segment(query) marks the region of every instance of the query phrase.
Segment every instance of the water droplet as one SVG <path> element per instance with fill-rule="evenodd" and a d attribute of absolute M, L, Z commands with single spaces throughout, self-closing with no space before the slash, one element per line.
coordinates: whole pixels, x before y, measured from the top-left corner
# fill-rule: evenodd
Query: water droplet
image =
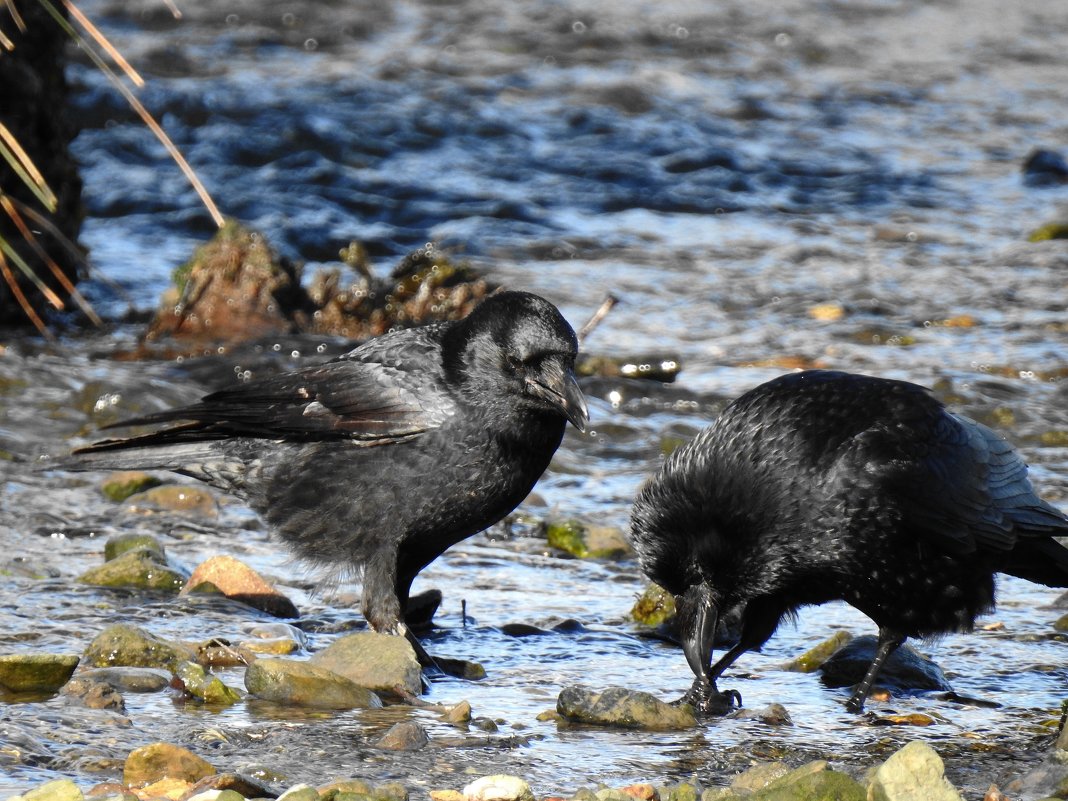
<path fill-rule="evenodd" d="M 784 32 L 780 32 L 775 36 L 774 41 L 777 46 L 783 48 L 788 47 L 792 41 L 792 37 L 788 34 Z"/>
<path fill-rule="evenodd" d="M 318 45 L 317 39 L 310 38 L 304 41 L 304 49 L 308 51 L 313 51 L 317 49 Z"/>
<path fill-rule="evenodd" d="M 577 34 L 583 34 L 587 29 L 586 25 L 583 21 L 576 20 L 572 25 L 572 31 Z"/>

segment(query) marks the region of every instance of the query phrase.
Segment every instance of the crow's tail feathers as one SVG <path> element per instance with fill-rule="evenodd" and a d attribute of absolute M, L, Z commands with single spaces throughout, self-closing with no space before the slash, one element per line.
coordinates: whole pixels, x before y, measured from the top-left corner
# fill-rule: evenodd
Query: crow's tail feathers
<path fill-rule="evenodd" d="M 999 571 L 1051 587 L 1068 587 L 1068 548 L 1052 537 L 1036 537 L 1021 540 L 1009 555 L 1006 562 Z"/>

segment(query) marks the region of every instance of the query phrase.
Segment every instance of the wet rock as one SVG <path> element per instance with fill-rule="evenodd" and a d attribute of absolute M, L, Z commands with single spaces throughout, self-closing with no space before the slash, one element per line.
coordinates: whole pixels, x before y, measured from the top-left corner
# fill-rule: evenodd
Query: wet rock
<path fill-rule="evenodd" d="M 218 505 L 212 493 L 205 489 L 199 487 L 183 485 L 162 485 L 130 496 L 127 500 L 129 510 L 135 512 L 147 512 L 170 511 L 199 517 L 214 518 L 218 516 Z"/>
<path fill-rule="evenodd" d="M 254 654 L 276 656 L 287 656 L 298 652 L 302 649 L 299 643 L 288 637 L 278 637 L 269 639 L 242 640 L 238 645 L 238 649 L 250 652 Z"/>
<path fill-rule="evenodd" d="M 144 801 L 151 801 L 155 799 L 169 799 L 169 801 L 179 801 L 187 794 L 194 783 L 184 779 L 167 777 L 151 783 L 137 790 L 136 796 Z"/>
<path fill-rule="evenodd" d="M 620 790 L 606 787 L 595 791 L 594 796 L 595 801 L 632 801 L 632 797 Z"/>
<path fill-rule="evenodd" d="M 463 791 L 464 801 L 534 801 L 534 795 L 528 783 L 520 778 L 507 775 L 491 775 L 476 780 L 466 786 Z"/>
<path fill-rule="evenodd" d="M 633 553 L 629 543 L 621 530 L 617 528 L 604 526 L 591 526 L 573 520 L 552 522 L 546 524 L 546 537 L 550 546 L 566 552 L 578 558 L 623 558 Z"/>
<path fill-rule="evenodd" d="M 164 547 L 158 539 L 152 535 L 130 532 L 110 536 L 105 544 L 104 551 L 105 561 L 111 561 L 131 551 L 146 551 L 152 554 L 158 562 L 166 564 L 166 556 Z"/>
<path fill-rule="evenodd" d="M 502 634 L 512 637 L 523 637 L 547 635 L 551 633 L 547 630 L 530 624 L 522 623 L 509 623 L 501 626 L 499 630 Z"/>
<path fill-rule="evenodd" d="M 469 681 L 476 681 L 486 678 L 485 668 L 479 663 L 466 660 L 435 656 L 435 663 L 445 674 Z"/>
<path fill-rule="evenodd" d="M 320 797 L 320 793 L 317 789 L 306 784 L 298 784 L 288 789 L 278 797 L 279 801 L 319 801 Z"/>
<path fill-rule="evenodd" d="M 151 668 L 123 667 L 89 669 L 79 674 L 79 678 L 91 681 L 103 682 L 121 692 L 144 693 L 158 692 L 169 686 L 172 676 L 171 671 Z"/>
<path fill-rule="evenodd" d="M 299 612 L 293 603 L 251 567 L 230 555 L 221 555 L 210 558 L 198 566 L 188 580 L 184 594 L 195 592 L 204 584 L 210 585 L 226 596 L 277 617 L 299 618 Z"/>
<path fill-rule="evenodd" d="M 627 785 L 621 788 L 621 792 L 630 797 L 639 801 L 660 801 L 660 794 L 653 785 L 644 783 Z"/>
<path fill-rule="evenodd" d="M 1048 149 L 1036 148 L 1029 153 L 1022 166 L 1023 178 L 1025 185 L 1034 187 L 1059 185 L 1068 182 L 1068 163 L 1060 153 Z"/>
<path fill-rule="evenodd" d="M 681 370 L 681 362 L 677 356 L 666 354 L 653 354 L 631 357 L 618 357 L 580 353 L 576 361 L 575 371 L 577 375 L 584 377 L 619 378 L 640 379 L 656 381 L 662 383 L 673 383 Z"/>
<path fill-rule="evenodd" d="M 877 680 L 877 685 L 898 692 L 952 689 L 938 665 L 906 644 L 898 648 L 885 662 Z M 865 635 L 852 639 L 825 661 L 821 668 L 821 680 L 826 687 L 847 687 L 860 683 L 874 655 L 877 637 L 870 635 Z"/>
<path fill-rule="evenodd" d="M 299 661 L 275 658 L 257 660 L 248 666 L 245 675 L 245 686 L 250 693 L 260 698 L 282 704 L 331 709 L 376 708 L 383 704 L 376 694 L 344 677 L 324 668 Z"/>
<path fill-rule="evenodd" d="M 33 692 L 42 693 L 57 692 L 69 679 L 81 659 L 75 655 L 26 653 L 0 655 L 0 688 L 15 693 Z"/>
<path fill-rule="evenodd" d="M 100 488 L 105 497 L 115 502 L 121 502 L 133 495 L 161 485 L 162 483 L 158 478 L 140 471 L 122 471 L 110 474 L 103 481 Z M 141 535 L 127 535 L 131 536 L 143 536 Z"/>
<path fill-rule="evenodd" d="M 301 270 L 295 265 L 277 256 L 270 248 L 265 237 L 233 220 L 228 220 L 209 242 L 197 248 L 190 260 L 174 270 L 174 286 L 161 298 L 161 306 L 146 333 L 146 340 L 156 340 L 165 336 L 189 340 L 234 342 L 298 330 L 298 317 L 311 313 L 311 303 L 301 284 Z"/>
<path fill-rule="evenodd" d="M 1004 793 L 1013 799 L 1043 799 L 1052 798 L 1063 799 L 1068 798 L 1068 765 L 1055 754 L 1055 757 L 1030 770 L 1024 775 L 1009 782 L 1004 788 Z"/>
<path fill-rule="evenodd" d="M 825 640 L 789 662 L 782 666 L 784 670 L 795 672 L 809 673 L 820 669 L 827 660 L 836 653 L 854 637 L 850 632 L 842 630 L 836 632 Z"/>
<path fill-rule="evenodd" d="M 192 801 L 199 796 L 204 795 L 205 800 L 211 797 L 207 794 L 214 794 L 215 801 L 235 801 L 246 798 L 255 798 L 259 799 L 274 798 L 279 794 L 270 785 L 250 776 L 237 773 L 228 772 L 206 776 L 198 781 L 190 788 L 184 801 Z M 225 794 L 235 794 L 237 799 Z M 318 792 L 314 798 L 318 798 Z"/>
<path fill-rule="evenodd" d="M 343 676 L 361 686 L 380 692 L 392 693 L 396 687 L 410 695 L 418 695 L 422 690 L 420 666 L 412 647 L 404 637 L 390 635 L 369 631 L 364 631 L 341 637 L 310 659 L 311 663 Z"/>
<path fill-rule="evenodd" d="M 178 593 L 185 585 L 185 577 L 176 570 L 163 563 L 153 552 L 143 549 L 137 549 L 122 554 L 96 567 L 90 569 L 77 578 L 77 582 L 91 586 L 118 587 L 153 590 Z"/>
<path fill-rule="evenodd" d="M 397 751 L 415 751 L 424 747 L 429 743 L 429 738 L 424 727 L 413 721 L 401 721 L 392 726 L 375 744 L 375 748 Z"/>
<path fill-rule="evenodd" d="M 366 782 L 358 779 L 345 779 L 332 782 L 319 788 L 319 792 L 323 801 L 331 801 L 340 795 L 357 796 L 364 796 L 369 797 L 373 795 L 374 790 L 372 786 Z"/>
<path fill-rule="evenodd" d="M 286 637 L 291 639 L 302 648 L 306 647 L 307 643 L 306 635 L 302 630 L 291 624 L 282 622 L 270 622 L 251 624 L 245 629 L 250 638 L 270 640 Z"/>
<path fill-rule="evenodd" d="M 138 796 L 129 791 L 129 788 L 119 782 L 105 782 L 94 785 L 85 794 L 87 797 L 96 801 L 138 801 Z"/>
<path fill-rule="evenodd" d="M 193 659 L 193 653 L 191 649 L 181 644 L 169 642 L 138 627 L 126 624 L 115 624 L 107 628 L 95 637 L 87 648 L 83 658 L 86 664 L 96 667 L 124 666 L 162 668 L 172 670 L 179 662 Z"/>
<path fill-rule="evenodd" d="M 903 747 L 877 768 L 872 777 L 867 798 L 871 801 L 961 801 L 960 793 L 945 779 L 943 762 L 935 750 L 925 742 L 913 741 Z"/>
<path fill-rule="evenodd" d="M 197 785 L 193 785 L 182 797 L 179 801 L 245 801 L 245 796 L 234 790 L 230 789 L 221 790 L 219 789 L 196 790 Z"/>
<path fill-rule="evenodd" d="M 1055 631 L 1064 632 L 1068 632 L 1068 613 L 1060 617 L 1054 622 L 1053 627 Z"/>
<path fill-rule="evenodd" d="M 1059 751 L 1068 752 L 1068 718 L 1064 717 L 1062 712 L 1061 730 L 1054 744 L 1054 749 Z"/>
<path fill-rule="evenodd" d="M 126 785 L 137 787 L 148 785 L 163 779 L 178 780 L 192 784 L 207 776 L 213 775 L 217 772 L 210 763 L 182 747 L 168 743 L 157 742 L 134 749 L 127 757 L 123 770 L 123 780 Z"/>
<path fill-rule="evenodd" d="M 489 733 L 496 733 L 499 729 L 497 723 L 491 718 L 482 716 L 471 718 L 470 725 L 473 727 L 481 731 Z"/>
<path fill-rule="evenodd" d="M 241 700 L 241 694 L 237 691 L 223 683 L 221 679 L 208 673 L 202 666 L 193 662 L 186 661 L 179 663 L 175 671 L 176 677 L 181 680 L 187 693 L 209 705 L 222 706 L 229 706 Z"/>
<path fill-rule="evenodd" d="M 59 779 L 44 784 L 25 793 L 20 797 L 22 801 L 83 801 L 84 796 L 80 788 L 72 781 L 68 779 Z"/>
<path fill-rule="evenodd" d="M 464 700 L 451 707 L 442 715 L 442 719 L 446 722 L 453 724 L 467 724 L 472 718 L 472 709 L 471 705 L 468 701 Z"/>
<path fill-rule="evenodd" d="M 125 714 L 125 703 L 121 693 L 109 684 L 103 681 L 84 677 L 76 677 L 63 686 L 61 693 L 68 698 L 87 708 L 94 709 L 107 709 Z"/>
<path fill-rule="evenodd" d="M 699 795 L 697 788 L 693 785 L 688 783 L 681 783 L 663 788 L 660 794 L 662 801 L 698 801 Z"/>
<path fill-rule="evenodd" d="M 1040 226 L 1029 234 L 1027 238 L 1029 242 L 1043 242 L 1051 240 L 1068 238 L 1068 223 L 1060 222 L 1051 222 Z"/>
<path fill-rule="evenodd" d="M 675 617 L 676 611 L 674 596 L 656 584 L 649 584 L 630 611 L 630 617 L 636 622 L 649 626 L 658 626 Z"/>
<path fill-rule="evenodd" d="M 761 790 L 772 782 L 788 774 L 791 770 L 789 766 L 780 762 L 758 764 L 735 777 L 731 783 L 730 788 L 738 794 L 749 794 Z"/>
<path fill-rule="evenodd" d="M 782 704 L 774 703 L 757 710 L 741 709 L 731 715 L 736 719 L 748 719 L 757 720 L 767 725 L 778 726 L 792 726 L 793 722 L 787 710 Z"/>
<path fill-rule="evenodd" d="M 936 722 L 932 716 L 922 713 L 909 713 L 911 714 L 878 716 L 871 721 L 873 725 L 916 726 L 922 727 L 932 725 Z"/>
<path fill-rule="evenodd" d="M 558 697 L 557 711 L 570 721 L 617 727 L 659 730 L 673 730 L 693 727 L 697 724 L 692 708 L 688 705 L 672 706 L 647 693 L 614 687 L 599 693 L 580 686 L 563 688 Z"/>
<path fill-rule="evenodd" d="M 430 790 L 429 795 L 431 801 L 464 801 L 465 797 L 463 793 L 459 791 L 448 789 L 442 789 L 440 790 Z"/>
<path fill-rule="evenodd" d="M 399 782 L 386 782 L 379 785 L 374 789 L 373 796 L 379 801 L 409 801 L 409 794 L 407 788 Z"/>
<path fill-rule="evenodd" d="M 809 801 L 815 799 L 834 799 L 834 801 L 867 801 L 868 794 L 865 788 L 850 776 L 830 769 L 827 762 L 820 760 L 802 766 L 771 782 L 767 786 L 750 796 L 751 801 Z"/>

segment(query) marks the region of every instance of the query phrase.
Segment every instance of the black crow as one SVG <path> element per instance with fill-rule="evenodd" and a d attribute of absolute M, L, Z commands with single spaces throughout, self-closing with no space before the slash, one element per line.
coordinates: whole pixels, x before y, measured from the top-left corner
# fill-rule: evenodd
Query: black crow
<path fill-rule="evenodd" d="M 871 618 L 879 628 L 877 652 L 866 674 L 847 701 L 848 710 L 860 711 L 885 659 L 907 638 L 970 630 L 977 616 L 994 608 L 996 571 L 1052 586 L 1068 586 L 1068 550 L 1053 538 L 1068 535 L 1068 517 L 1035 495 L 1024 462 L 1009 444 L 986 426 L 947 411 L 926 389 L 911 383 L 815 369 L 783 376 L 756 387 L 730 404 L 712 425 L 674 452 L 640 492 L 632 514 L 631 536 L 645 574 L 675 595 L 685 656 L 696 677 L 684 700 L 707 712 L 722 713 L 742 702 L 736 691 L 719 691 L 716 679 L 741 655 L 766 643 L 782 620 L 802 606 L 842 599 Z M 740 640 L 712 665 L 710 652 L 718 617 L 740 614 Z"/>
<path fill-rule="evenodd" d="M 299 556 L 314 563 L 352 568 L 363 576 L 362 612 L 373 630 L 406 635 L 403 617 L 414 576 L 449 547 L 499 521 L 528 495 L 562 440 L 568 420 L 582 431 L 589 417 L 585 400 L 573 373 L 578 344 L 574 332 L 554 305 L 531 293 L 505 292 L 488 297 L 464 320 L 387 333 L 329 362 L 247 382 L 206 396 L 199 403 L 122 422 L 121 426 L 179 422 L 153 433 L 99 442 L 77 450 L 58 465 L 64 470 L 163 469 L 190 476 L 245 499 Z"/>

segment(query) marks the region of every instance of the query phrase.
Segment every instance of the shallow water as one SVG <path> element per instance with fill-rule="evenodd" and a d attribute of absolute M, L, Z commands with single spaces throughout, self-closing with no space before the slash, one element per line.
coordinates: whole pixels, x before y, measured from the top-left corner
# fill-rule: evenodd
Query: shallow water
<path fill-rule="evenodd" d="M 585 437 L 572 432 L 523 511 L 624 526 L 633 493 L 668 441 L 694 434 L 737 394 L 800 363 L 913 379 L 1020 445 L 1045 498 L 1068 506 L 1068 447 L 1044 444 L 1042 434 L 1068 428 L 1064 244 L 1026 244 L 1026 232 L 1058 214 L 1068 187 L 1025 187 L 1018 168 L 1030 150 L 1068 142 L 1068 32 L 1053 8 L 975 1 L 941 3 L 674 2 L 346 3 L 196 5 L 173 22 L 161 4 L 93 0 L 83 5 L 150 81 L 143 95 L 227 212 L 262 229 L 281 252 L 316 268 L 352 238 L 364 241 L 383 272 L 410 248 L 432 240 L 485 268 L 498 282 L 543 293 L 580 325 L 610 290 L 622 300 L 585 344 L 593 353 L 678 355 L 684 370 L 673 386 L 600 379 L 586 381 L 594 423 Z M 920 645 L 942 665 L 958 693 L 998 701 L 999 710 L 963 707 L 928 697 L 898 699 L 875 710 L 937 714 L 938 724 L 922 729 L 868 726 L 842 711 L 843 694 L 777 666 L 840 627 L 867 634 L 872 624 L 842 604 L 807 611 L 728 674 L 750 708 L 783 702 L 796 725 L 778 729 L 740 720 L 712 721 L 684 735 L 558 728 L 535 720 L 566 684 L 623 685 L 672 698 L 690 685 L 680 651 L 637 635 L 624 618 L 643 585 L 633 562 L 601 563 L 560 558 L 527 527 L 499 528 L 456 547 L 421 575 L 415 589 L 438 586 L 446 595 L 430 650 L 483 663 L 489 676 L 482 682 L 436 681 L 429 701 L 471 700 L 475 714 L 501 720 L 497 734 L 464 734 L 419 711 L 433 744 L 401 757 L 368 746 L 397 712 L 318 715 L 241 704 L 220 714 L 159 695 L 128 695 L 128 720 L 66 706 L 60 699 L 0 707 L 0 791 L 17 791 L 62 774 L 87 786 L 116 776 L 129 749 L 159 739 L 184 743 L 221 767 L 268 765 L 292 783 L 351 775 L 421 787 L 460 787 L 476 775 L 502 771 L 527 777 L 539 794 L 635 780 L 721 782 L 756 759 L 826 757 L 849 770 L 870 765 L 912 737 L 935 741 L 955 782 L 977 793 L 1036 761 L 1068 684 L 1065 643 L 1051 635 L 1056 592 L 1013 579 L 1002 582 L 996 630 Z M 1 461 L 0 535 L 11 575 L 0 576 L 0 650 L 82 651 L 95 631 L 121 618 L 168 637 L 239 639 L 255 613 L 232 606 L 78 587 L 71 580 L 96 561 L 109 534 L 142 529 L 162 537 L 172 558 L 188 566 L 219 552 L 233 553 L 281 582 L 301 609 L 314 651 L 359 619 L 350 609 L 352 586 L 323 594 L 239 503 L 223 503 L 217 521 L 130 514 L 100 499 L 94 477 L 28 473 L 24 463 Z M 210 230 L 207 215 L 159 147 L 89 67 L 75 65 L 70 72 L 83 132 L 75 144 L 86 177 L 86 241 L 98 266 L 126 288 L 138 309 L 152 308 L 171 271 Z M 0 360 L 0 449 L 24 456 L 62 452 L 120 414 L 190 401 L 210 373 L 188 364 L 131 365 L 99 357 L 133 342 L 136 331 L 120 326 L 103 336 L 65 339 L 61 349 L 12 340 Z M 581 629 L 516 639 L 498 630 L 511 621 L 550 627 L 576 619 Z M 121 315 L 126 303 L 95 283 L 89 293 L 104 310 Z M 842 315 L 821 320 L 812 310 L 838 303 Z M 309 356 L 318 343 L 284 344 Z"/>

